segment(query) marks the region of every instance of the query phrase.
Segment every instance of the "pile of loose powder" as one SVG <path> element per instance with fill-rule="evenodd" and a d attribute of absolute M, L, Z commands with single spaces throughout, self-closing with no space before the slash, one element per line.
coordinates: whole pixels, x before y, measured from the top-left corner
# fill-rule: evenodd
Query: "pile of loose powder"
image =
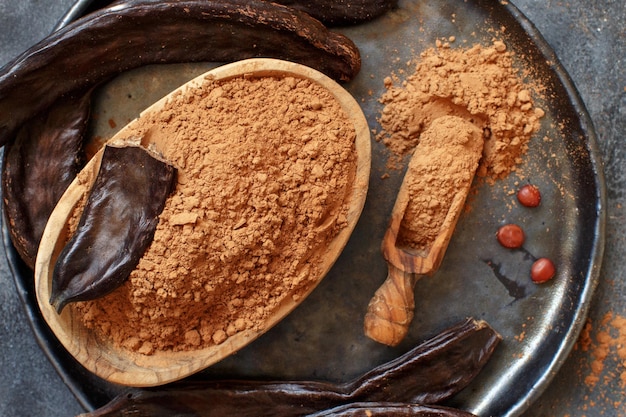
<path fill-rule="evenodd" d="M 264 322 L 286 296 L 298 298 L 317 275 L 320 253 L 346 223 L 346 196 L 350 191 L 356 170 L 355 129 L 333 96 L 317 84 L 291 77 L 242 78 L 219 82 L 209 79 L 194 95 L 178 95 L 170 100 L 163 112 L 143 120 L 136 132 L 136 136 L 155 135 L 168 138 L 169 144 L 162 152 L 178 169 L 178 186 L 165 206 L 152 244 L 129 279 L 123 286 L 104 298 L 75 305 L 86 325 L 118 345 L 145 354 L 160 350 L 189 350 L 222 343 L 230 336 L 247 329 L 262 330 Z"/>
<path fill-rule="evenodd" d="M 503 178 L 515 169 L 527 149 L 530 138 L 539 128 L 539 120 L 545 113 L 534 106 L 530 90 L 524 83 L 513 65 L 513 55 L 502 41 L 495 41 L 489 46 L 474 45 L 470 48 L 450 48 L 448 44 L 441 44 L 422 53 L 415 66 L 415 71 L 399 86 L 394 86 L 394 77 L 388 77 L 385 81 L 387 90 L 380 99 L 385 106 L 379 119 L 383 131 L 376 136 L 396 155 L 390 161 L 390 167 L 414 150 L 423 131 L 438 117 L 452 115 L 463 118 L 475 124 L 485 132 L 485 141 L 482 161 L 477 175 L 494 179 Z"/>

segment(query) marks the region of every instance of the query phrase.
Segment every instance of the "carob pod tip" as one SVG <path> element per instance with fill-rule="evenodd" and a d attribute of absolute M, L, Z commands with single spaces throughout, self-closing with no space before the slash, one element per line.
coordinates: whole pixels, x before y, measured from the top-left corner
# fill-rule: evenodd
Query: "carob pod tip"
<path fill-rule="evenodd" d="M 350 25 L 369 21 L 380 16 L 386 12 L 396 8 L 398 4 L 398 0 L 277 0 L 275 2 L 304 11 L 330 26 Z"/>

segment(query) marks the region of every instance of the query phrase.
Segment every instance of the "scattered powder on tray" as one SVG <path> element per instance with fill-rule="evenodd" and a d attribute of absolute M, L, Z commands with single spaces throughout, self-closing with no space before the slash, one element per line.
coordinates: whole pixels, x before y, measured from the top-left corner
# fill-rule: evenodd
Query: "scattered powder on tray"
<path fill-rule="evenodd" d="M 173 97 L 163 112 L 145 120 L 135 133 L 166 136 L 171 144 L 162 152 L 178 169 L 178 187 L 167 202 L 152 244 L 126 283 L 104 298 L 75 305 L 85 324 L 117 345 L 145 354 L 160 350 L 191 350 L 222 343 L 230 336 L 247 329 L 262 330 L 264 322 L 287 295 L 296 300 L 309 289 L 316 275 L 321 252 L 346 223 L 346 198 L 356 174 L 355 128 L 332 95 L 316 84 L 293 77 L 244 77 L 222 82 L 207 79 L 203 88 L 194 95 Z"/>
<path fill-rule="evenodd" d="M 477 45 L 467 48 L 451 48 L 449 44 L 438 42 L 436 47 L 424 51 L 415 62 L 415 70 L 398 86 L 393 84 L 399 82 L 396 76 L 387 77 L 384 82 L 387 89 L 380 100 L 384 105 L 379 121 L 383 130 L 377 134 L 377 140 L 382 141 L 393 154 L 388 163 L 389 168 L 398 167 L 404 157 L 411 154 L 419 142 L 421 133 L 438 117 L 452 115 L 463 118 L 473 123 L 485 132 L 485 141 L 482 160 L 477 175 L 494 180 L 505 177 L 514 170 L 527 150 L 529 140 L 539 128 L 543 110 L 534 106 L 530 88 L 525 84 L 513 64 L 513 53 L 507 50 L 505 42 L 497 40 L 488 46 Z"/>

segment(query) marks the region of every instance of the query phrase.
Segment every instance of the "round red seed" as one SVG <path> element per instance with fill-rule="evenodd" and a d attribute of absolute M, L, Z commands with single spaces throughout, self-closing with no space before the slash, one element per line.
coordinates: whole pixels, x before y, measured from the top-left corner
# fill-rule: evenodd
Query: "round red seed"
<path fill-rule="evenodd" d="M 496 236 L 500 244 L 505 247 L 513 249 L 518 248 L 522 246 L 525 240 L 525 235 L 523 229 L 519 226 L 515 224 L 506 224 L 508 225 L 501 226 L 498 230 Z"/>
<path fill-rule="evenodd" d="M 518 201 L 524 206 L 529 207 L 536 207 L 540 204 L 541 200 L 541 194 L 539 190 L 535 185 L 527 184 L 518 190 L 517 197 Z"/>
<path fill-rule="evenodd" d="M 543 283 L 553 278 L 555 274 L 556 270 L 554 264 L 550 259 L 546 258 L 540 258 L 535 261 L 531 267 L 531 279 L 536 283 Z"/>

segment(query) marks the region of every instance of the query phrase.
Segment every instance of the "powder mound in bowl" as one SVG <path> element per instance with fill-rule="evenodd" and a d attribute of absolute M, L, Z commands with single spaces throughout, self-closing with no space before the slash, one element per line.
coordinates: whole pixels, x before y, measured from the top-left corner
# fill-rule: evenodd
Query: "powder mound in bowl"
<path fill-rule="evenodd" d="M 166 203 L 153 242 L 126 283 L 108 296 L 73 306 L 86 326 L 119 347 L 149 355 L 157 350 L 176 351 L 201 349 L 224 342 L 229 337 L 246 330 L 263 330 L 264 322 L 286 297 L 300 298 L 319 275 L 320 258 L 329 242 L 346 226 L 347 199 L 356 175 L 355 127 L 331 93 L 311 81 L 294 77 L 242 77 L 219 81 L 209 78 L 194 94 L 174 95 L 162 111 L 145 118 L 134 129 L 133 135 L 168 138 L 162 155 L 178 169 L 178 187 Z"/>

